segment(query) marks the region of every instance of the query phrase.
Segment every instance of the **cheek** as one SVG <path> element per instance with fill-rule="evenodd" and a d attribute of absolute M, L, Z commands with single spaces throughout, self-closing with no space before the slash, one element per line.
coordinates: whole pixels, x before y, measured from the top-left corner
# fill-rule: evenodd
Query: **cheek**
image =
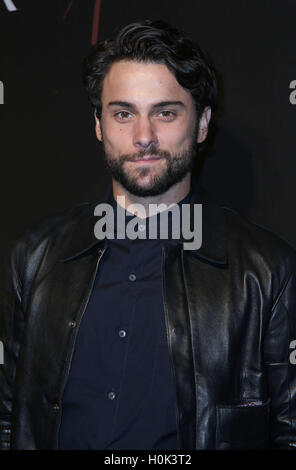
<path fill-rule="evenodd" d="M 159 138 L 160 145 L 165 145 L 169 147 L 173 150 L 181 147 L 185 145 L 191 141 L 193 133 L 193 126 L 189 123 L 186 125 L 177 124 L 174 126 L 170 126 L 164 131 L 160 133 Z"/>
<path fill-rule="evenodd" d="M 131 137 L 128 131 L 127 127 L 121 126 L 113 126 L 111 125 L 106 127 L 104 130 L 104 140 L 105 144 L 108 149 L 112 149 L 112 151 L 116 151 L 121 152 L 128 148 L 131 144 Z"/>

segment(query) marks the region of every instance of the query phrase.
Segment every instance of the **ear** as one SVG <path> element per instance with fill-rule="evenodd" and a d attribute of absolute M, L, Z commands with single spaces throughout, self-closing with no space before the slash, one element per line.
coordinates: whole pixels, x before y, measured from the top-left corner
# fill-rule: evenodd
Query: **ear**
<path fill-rule="evenodd" d="M 200 118 L 198 126 L 198 132 L 197 141 L 198 143 L 202 143 L 206 138 L 208 133 L 208 128 L 211 117 L 211 109 L 208 105 L 204 110 Z"/>
<path fill-rule="evenodd" d="M 97 138 L 101 143 L 103 139 L 102 138 L 102 133 L 100 121 L 96 114 L 96 110 L 94 113 L 94 115 L 96 124 L 95 125 L 95 129 Z"/>

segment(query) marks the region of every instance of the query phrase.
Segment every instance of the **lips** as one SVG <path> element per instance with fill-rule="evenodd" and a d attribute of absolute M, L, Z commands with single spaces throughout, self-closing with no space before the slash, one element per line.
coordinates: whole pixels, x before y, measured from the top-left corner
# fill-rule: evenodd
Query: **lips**
<path fill-rule="evenodd" d="M 136 160 L 133 160 L 133 162 L 146 162 L 159 160 L 162 158 L 158 156 L 145 156 L 141 158 Z"/>

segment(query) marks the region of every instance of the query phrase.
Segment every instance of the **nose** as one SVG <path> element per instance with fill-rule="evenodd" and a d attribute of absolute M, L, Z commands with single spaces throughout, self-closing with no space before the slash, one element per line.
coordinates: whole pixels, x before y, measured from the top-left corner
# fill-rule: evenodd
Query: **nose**
<path fill-rule="evenodd" d="M 149 146 L 154 145 L 158 145 L 158 139 L 154 128 L 149 118 L 142 118 L 135 124 L 134 133 L 134 139 L 133 143 L 135 147 L 142 150 L 146 150 Z"/>

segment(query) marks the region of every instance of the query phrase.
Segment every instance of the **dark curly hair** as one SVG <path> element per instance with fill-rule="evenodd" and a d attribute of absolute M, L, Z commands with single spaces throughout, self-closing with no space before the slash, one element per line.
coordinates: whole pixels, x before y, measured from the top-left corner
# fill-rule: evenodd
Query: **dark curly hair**
<path fill-rule="evenodd" d="M 88 56 L 83 62 L 83 82 L 88 94 L 89 99 L 96 110 L 97 117 L 101 116 L 102 107 L 101 98 L 103 81 L 112 64 L 121 60 L 128 60 L 140 62 L 165 64 L 174 75 L 179 84 L 190 92 L 194 101 L 198 120 L 206 106 L 215 107 L 217 95 L 217 80 L 213 65 L 204 51 L 176 28 L 161 20 L 154 21 L 146 20 L 145 21 L 129 24 L 119 29 L 113 38 L 100 42 L 93 46 Z"/>

